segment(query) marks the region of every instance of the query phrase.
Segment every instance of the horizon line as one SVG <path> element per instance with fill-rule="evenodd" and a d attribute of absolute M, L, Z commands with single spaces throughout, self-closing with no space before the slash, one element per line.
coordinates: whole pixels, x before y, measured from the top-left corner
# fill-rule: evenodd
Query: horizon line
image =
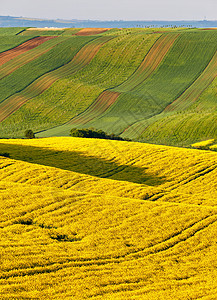
<path fill-rule="evenodd" d="M 8 17 L 20 19 L 33 20 L 42 20 L 51 21 L 55 20 L 62 21 L 84 21 L 103 22 L 217 22 L 217 19 L 195 19 L 197 20 L 189 19 L 184 19 L 172 20 L 173 19 L 166 20 L 160 19 L 156 19 L 146 20 L 148 19 L 142 20 L 135 20 L 137 19 L 132 20 L 118 19 L 120 20 L 114 19 L 110 20 L 102 19 L 104 20 L 96 19 L 68 19 L 54 18 L 50 18 L 32 17 L 20 16 L 4 15 L 0 15 L 0 17 Z"/>

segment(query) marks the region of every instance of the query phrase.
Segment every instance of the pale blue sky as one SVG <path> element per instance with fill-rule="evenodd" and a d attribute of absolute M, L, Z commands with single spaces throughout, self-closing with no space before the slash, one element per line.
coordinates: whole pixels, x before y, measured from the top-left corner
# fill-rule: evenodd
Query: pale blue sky
<path fill-rule="evenodd" d="M 81 19 L 115 20 L 201 20 L 205 17 L 209 20 L 217 20 L 217 0 L 0 0 L 0 15 L 20 16 L 40 18 Z"/>

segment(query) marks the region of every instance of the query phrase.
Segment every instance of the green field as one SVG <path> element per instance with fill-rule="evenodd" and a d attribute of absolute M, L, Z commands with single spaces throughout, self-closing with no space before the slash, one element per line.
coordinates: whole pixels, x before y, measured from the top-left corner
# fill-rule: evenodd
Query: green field
<path fill-rule="evenodd" d="M 2 38 L 0 44 L 0 48 L 8 50 L 26 41 L 37 36 L 45 37 L 50 36 L 54 38 L 14 58 L 0 66 L 0 121 L 1 137 L 22 137 L 26 128 L 31 128 L 38 137 L 61 136 L 68 136 L 72 127 L 101 129 L 110 134 L 114 133 L 138 141 L 147 141 L 153 143 L 172 145 L 188 146 L 195 142 L 217 137 L 216 112 L 216 88 L 217 60 L 216 54 L 217 44 L 217 30 L 181 29 L 113 29 L 102 33 L 88 32 L 87 36 L 78 35 L 81 29 L 43 30 L 19 28 L 15 29 L 1 29 Z M 7 37 L 9 45 L 4 44 Z"/>

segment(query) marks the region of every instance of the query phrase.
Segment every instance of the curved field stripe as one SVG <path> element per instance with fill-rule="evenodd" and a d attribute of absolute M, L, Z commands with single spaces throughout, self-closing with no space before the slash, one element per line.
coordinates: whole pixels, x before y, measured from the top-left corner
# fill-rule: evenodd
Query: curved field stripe
<path fill-rule="evenodd" d="M 148 78 L 155 70 L 161 62 L 173 44 L 176 39 L 180 34 L 165 34 L 156 41 L 151 49 L 135 73 L 128 79 L 122 84 L 120 86 L 109 91 L 108 90 L 104 91 L 88 109 L 78 116 L 72 119 L 68 124 L 85 124 L 90 121 L 99 116 L 107 110 L 110 106 L 116 102 L 121 93 L 123 86 L 129 89 L 129 85 L 131 90 Z"/>
<path fill-rule="evenodd" d="M 7 76 L 19 68 L 35 59 L 44 54 L 63 41 L 62 40 L 61 38 L 60 38 L 56 38 L 58 39 L 54 39 L 47 41 L 43 42 L 43 45 L 40 47 L 38 46 L 33 49 L 22 54 L 17 58 L 12 59 L 8 62 L 0 67 L 0 80 Z"/>
<path fill-rule="evenodd" d="M 135 73 L 127 80 L 116 89 L 126 90 L 125 89 L 129 91 L 133 89 L 147 79 L 156 69 L 160 64 L 165 56 L 168 52 L 179 35 L 180 34 L 163 34 L 154 44 L 147 55 L 142 63 Z M 128 88 L 131 87 L 130 89 Z"/>
<path fill-rule="evenodd" d="M 37 37 L 30 40 L 10 50 L 4 52 L 0 54 L 0 66 L 14 58 L 34 48 L 51 39 L 56 38 L 56 36 L 46 36 L 42 37 Z"/>
<path fill-rule="evenodd" d="M 87 110 L 82 113 L 74 118 L 69 122 L 66 124 L 85 124 L 90 121 L 96 117 L 97 117 L 102 113 L 104 112 L 116 101 L 120 94 L 118 92 L 114 92 L 106 90 L 102 93 L 99 96 L 96 101 L 89 106 Z"/>
<path fill-rule="evenodd" d="M 217 52 L 216 52 L 213 57 L 212 59 L 204 71 L 195 81 L 182 95 L 166 107 L 164 111 L 171 111 L 175 110 L 180 109 L 182 110 L 187 108 L 198 99 L 202 92 L 210 85 L 217 75 Z"/>
<path fill-rule="evenodd" d="M 103 33 L 111 29 L 112 28 L 86 28 L 82 29 L 74 35 L 82 36 L 86 36 L 98 34 Z"/>
<path fill-rule="evenodd" d="M 130 125 L 126 128 L 124 130 L 121 134 L 121 136 L 126 137 L 131 136 L 132 139 L 136 138 L 142 134 L 149 125 L 149 120 L 151 119 L 146 120 L 145 118 L 145 120 L 141 120 L 134 123 Z"/>
<path fill-rule="evenodd" d="M 206 31 L 209 30 L 216 30 L 217 28 L 203 28 L 199 30 L 205 31 L 204 30 Z"/>
<path fill-rule="evenodd" d="M 101 37 L 95 40 L 94 40 L 83 47 L 75 56 L 69 63 L 53 71 L 42 76 L 36 80 L 22 91 L 10 97 L 0 104 L 0 121 L 2 121 L 19 108 L 26 102 L 32 98 L 37 96 L 43 92 L 51 86 L 55 81 L 59 79 L 70 75 L 86 66 L 92 60 L 104 43 L 105 43 L 114 37 Z"/>

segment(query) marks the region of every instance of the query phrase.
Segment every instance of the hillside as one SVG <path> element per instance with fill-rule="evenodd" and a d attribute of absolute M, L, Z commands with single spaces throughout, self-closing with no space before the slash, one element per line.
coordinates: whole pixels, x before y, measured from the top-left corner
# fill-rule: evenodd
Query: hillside
<path fill-rule="evenodd" d="M 79 299 L 215 299 L 217 294 L 216 269 L 217 242 L 216 238 L 217 222 L 217 180 L 217 154 L 213 152 L 129 142 L 64 137 L 29 140 L 10 139 L 1 140 L 0 153 L 10 153 L 10 158 L 0 156 L 0 213 L 1 244 L 0 293 L 2 299 L 58 299 L 62 298 Z"/>
<path fill-rule="evenodd" d="M 63 29 L 11 28 L 0 28 L 0 138 L 17 137 L 23 137 L 25 129 L 31 128 L 35 132 L 37 137 L 68 136 L 72 127 L 102 129 L 109 134 L 113 133 L 137 141 L 180 146 L 189 146 L 194 143 L 210 139 L 217 139 L 217 112 L 216 108 L 217 92 L 216 82 L 217 66 L 217 29 L 155 28 L 114 29 L 104 28 L 68 28 Z"/>

